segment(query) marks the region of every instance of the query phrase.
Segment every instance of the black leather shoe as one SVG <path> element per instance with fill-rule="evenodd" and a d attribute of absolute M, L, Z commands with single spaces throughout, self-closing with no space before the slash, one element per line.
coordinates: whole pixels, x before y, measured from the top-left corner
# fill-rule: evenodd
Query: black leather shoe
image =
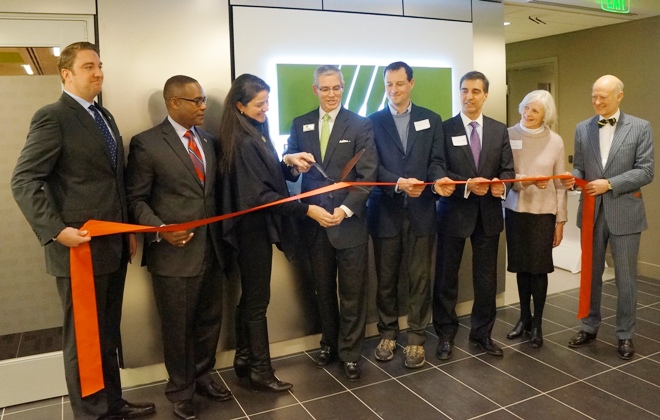
<path fill-rule="evenodd" d="M 330 348 L 331 347 L 323 346 L 316 360 L 316 366 L 320 368 L 324 367 L 331 363 L 334 359 L 334 354 Z"/>
<path fill-rule="evenodd" d="M 469 342 L 475 346 L 480 348 L 480 349 L 488 354 L 495 356 L 503 356 L 503 352 L 501 348 L 493 342 L 493 340 L 489 337 L 485 337 L 479 339 L 473 338 L 469 338 Z"/>
<path fill-rule="evenodd" d="M 513 339 L 517 338 L 521 336 L 526 332 L 530 332 L 531 328 L 531 324 L 529 323 L 524 323 L 523 321 L 519 320 L 512 330 L 506 335 L 507 339 Z"/>
<path fill-rule="evenodd" d="M 149 415 L 155 412 L 155 405 L 152 403 L 130 403 L 122 399 L 123 404 L 119 408 L 115 409 L 103 418 L 110 419 L 130 419 L 137 418 Z"/>
<path fill-rule="evenodd" d="M 622 340 L 618 340 L 618 355 L 621 359 L 626 360 L 630 360 L 634 354 L 635 350 L 631 339 L 624 339 Z"/>
<path fill-rule="evenodd" d="M 191 420 L 196 419 L 196 414 L 192 399 L 188 399 L 190 400 L 185 400 L 173 403 L 173 412 L 175 416 L 179 419 L 186 420 Z"/>
<path fill-rule="evenodd" d="M 590 342 L 595 340 L 597 335 L 580 330 L 580 331 L 571 338 L 568 343 L 568 347 L 575 348 L 580 347 L 589 343 Z"/>
<path fill-rule="evenodd" d="M 226 401 L 232 398 L 232 393 L 222 385 L 212 382 L 210 383 L 202 386 L 198 385 L 196 389 L 197 393 L 209 399 L 216 401 Z"/>
<path fill-rule="evenodd" d="M 437 348 L 436 355 L 438 359 L 443 360 L 447 360 L 451 358 L 453 354 L 452 350 L 453 348 L 453 343 L 449 341 L 443 341 L 441 342 L 440 342 Z"/>
<path fill-rule="evenodd" d="M 360 368 L 358 364 L 358 362 L 344 362 L 344 373 L 346 377 L 349 381 L 353 382 L 360 378 L 360 374 L 361 374 Z"/>
<path fill-rule="evenodd" d="M 531 334 L 530 343 L 531 347 L 536 348 L 540 348 L 543 344 L 542 330 L 541 327 L 535 327 L 531 329 Z"/>

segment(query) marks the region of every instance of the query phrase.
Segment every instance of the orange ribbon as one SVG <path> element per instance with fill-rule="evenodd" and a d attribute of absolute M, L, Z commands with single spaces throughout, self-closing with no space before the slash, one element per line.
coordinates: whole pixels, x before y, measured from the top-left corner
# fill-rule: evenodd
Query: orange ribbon
<path fill-rule="evenodd" d="M 87 242 L 70 249 L 71 284 L 79 370 L 82 397 L 88 396 L 104 388 L 95 294 L 93 270 L 90 246 Z M 340 182 L 324 187 L 255 207 L 237 212 L 189 222 L 158 227 L 93 220 L 86 222 L 79 230 L 88 230 L 88 236 L 92 237 L 124 233 L 177 231 L 186 230 L 238 216 L 281 204 L 353 186 L 393 186 L 397 183 L 385 182 Z M 579 318 L 588 314 L 591 277 L 591 246 L 593 234 L 593 197 L 585 195 L 583 217 L 582 243 L 588 245 L 582 254 L 582 268 Z M 527 178 L 528 181 L 533 181 L 570 178 L 567 174 L 559 176 Z M 488 183 L 521 181 L 514 179 L 494 181 L 484 181 Z M 576 184 L 581 187 L 586 185 L 586 181 L 576 179 Z M 450 181 L 454 184 L 464 184 L 468 181 Z M 423 184 L 434 184 L 434 181 Z"/>

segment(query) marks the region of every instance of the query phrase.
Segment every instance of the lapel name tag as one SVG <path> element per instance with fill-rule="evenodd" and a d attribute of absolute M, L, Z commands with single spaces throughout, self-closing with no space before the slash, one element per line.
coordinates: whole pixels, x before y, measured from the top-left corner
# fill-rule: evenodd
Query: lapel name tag
<path fill-rule="evenodd" d="M 303 132 L 313 131 L 315 128 L 315 124 L 307 124 L 303 125 Z"/>
<path fill-rule="evenodd" d="M 465 146 L 468 144 L 466 135 L 462 135 L 460 136 L 452 136 L 452 144 L 455 146 Z"/>
<path fill-rule="evenodd" d="M 430 128 L 430 123 L 428 119 L 424 119 L 426 120 L 416 121 L 414 123 L 415 129 L 416 131 L 420 131 L 425 130 Z"/>
<path fill-rule="evenodd" d="M 510 146 L 512 150 L 521 150 L 523 147 L 523 141 L 521 140 L 510 140 Z"/>
<path fill-rule="evenodd" d="M 342 143 L 349 143 L 352 141 L 345 139 L 343 139 L 339 141 L 340 145 Z"/>

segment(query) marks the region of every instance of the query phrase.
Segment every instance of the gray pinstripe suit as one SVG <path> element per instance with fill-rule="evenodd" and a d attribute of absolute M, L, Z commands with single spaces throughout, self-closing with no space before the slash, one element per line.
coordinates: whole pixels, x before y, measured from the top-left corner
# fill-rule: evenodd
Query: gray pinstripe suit
<path fill-rule="evenodd" d="M 589 315 L 582 319 L 582 330 L 595 334 L 600 326 L 600 309 L 602 286 L 602 276 L 604 269 L 606 248 L 609 241 L 614 261 L 616 282 L 618 293 L 616 324 L 616 335 L 619 340 L 632 338 L 635 326 L 637 287 L 636 289 L 637 261 L 641 232 L 647 228 L 646 216 L 640 188 L 654 180 L 654 150 L 652 129 L 648 121 L 625 114 L 621 112 L 605 167 L 602 165 L 599 142 L 598 116 L 585 120 L 577 125 L 575 135 L 575 151 L 573 176 L 587 180 L 608 179 L 613 189 L 596 196 L 593 253 L 591 301 Z M 582 201 L 578 213 L 578 227 L 581 227 Z"/>

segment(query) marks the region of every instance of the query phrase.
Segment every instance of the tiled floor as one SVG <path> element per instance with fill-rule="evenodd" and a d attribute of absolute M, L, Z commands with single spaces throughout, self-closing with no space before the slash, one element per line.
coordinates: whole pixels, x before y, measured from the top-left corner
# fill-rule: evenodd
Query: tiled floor
<path fill-rule="evenodd" d="M 450 418 L 527 419 L 647 419 L 660 418 L 660 281 L 644 278 L 639 281 L 638 323 L 635 341 L 637 355 L 627 363 L 616 356 L 616 341 L 613 328 L 616 299 L 616 287 L 611 281 L 604 286 L 603 311 L 604 323 L 595 342 L 582 349 L 569 349 L 565 343 L 579 327 L 575 314 L 578 292 L 574 290 L 552 294 L 547 301 L 543 326 L 545 343 L 541 349 L 532 349 L 525 340 L 507 340 L 505 336 L 520 315 L 516 305 L 500 308 L 492 336 L 504 349 L 504 357 L 498 358 L 483 354 L 468 345 L 469 318 L 462 318 L 453 359 L 442 363 L 434 356 L 438 341 L 430 327 L 430 337 L 426 345 L 427 362 L 421 370 L 404 369 L 402 347 L 398 348 L 394 361 L 386 363 L 376 362 L 372 355 L 379 339 L 374 337 L 366 341 L 361 362 L 362 378 L 356 383 L 346 382 L 337 363 L 324 370 L 315 368 L 313 362 L 316 352 L 306 352 L 278 359 L 273 363 L 279 377 L 295 385 L 291 393 L 273 394 L 252 392 L 239 382 L 231 369 L 218 371 L 219 377 L 233 392 L 235 399 L 224 403 L 216 403 L 195 397 L 199 419 L 436 419 Z M 66 397 L 2 409 L 0 420 L 72 419 L 71 410 Z M 157 412 L 151 419 L 172 419 L 171 407 L 163 395 L 164 383 L 159 383 L 125 391 L 125 398 L 132 401 L 150 400 L 156 402 Z M 399 337 L 399 344 L 405 344 L 405 333 Z"/>

